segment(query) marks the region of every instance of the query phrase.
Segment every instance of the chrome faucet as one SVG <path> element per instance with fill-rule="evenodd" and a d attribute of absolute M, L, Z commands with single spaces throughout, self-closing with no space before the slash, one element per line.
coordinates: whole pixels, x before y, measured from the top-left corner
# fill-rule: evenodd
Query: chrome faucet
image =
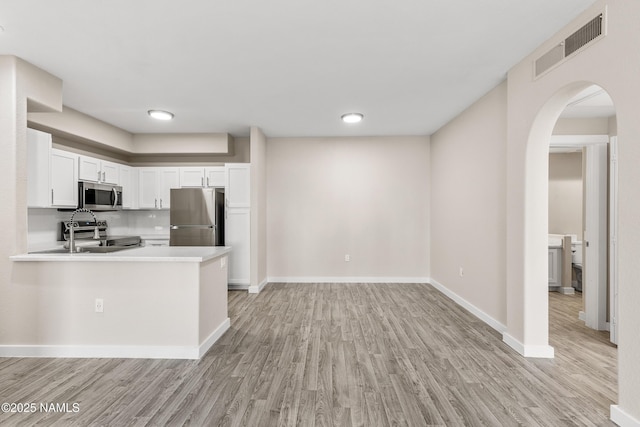
<path fill-rule="evenodd" d="M 91 210 L 83 208 L 79 208 L 74 211 L 71 216 L 69 225 L 70 229 L 69 247 L 70 253 L 76 252 L 76 249 L 74 233 L 75 226 L 74 225 L 74 218 L 77 213 L 83 212 L 88 213 L 92 216 L 94 221 L 96 225 L 93 238 L 99 240 L 100 238 L 99 229 L 97 225 L 97 219 L 95 215 Z"/>

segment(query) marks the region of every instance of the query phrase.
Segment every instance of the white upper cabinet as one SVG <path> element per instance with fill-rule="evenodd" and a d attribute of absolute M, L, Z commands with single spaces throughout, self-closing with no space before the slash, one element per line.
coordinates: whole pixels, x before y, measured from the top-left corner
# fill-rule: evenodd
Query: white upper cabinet
<path fill-rule="evenodd" d="M 29 207 L 42 207 L 73 208 L 77 207 L 78 187 L 78 155 L 76 154 L 52 148 L 52 138 L 50 134 L 32 129 L 27 129 L 27 178 L 28 182 L 27 197 L 27 203 Z"/>
<path fill-rule="evenodd" d="M 139 207 L 145 209 L 149 208 L 154 209 L 168 209 L 170 206 L 170 189 L 175 188 L 180 188 L 180 168 L 176 167 L 144 167 L 138 169 Z"/>
<path fill-rule="evenodd" d="M 219 167 L 209 167 L 205 168 L 205 178 L 206 178 L 205 182 L 207 187 L 226 187 L 225 180 L 225 169 L 224 165 Z"/>
<path fill-rule="evenodd" d="M 203 167 L 180 167 L 180 181 L 181 187 L 205 187 L 205 176 Z"/>
<path fill-rule="evenodd" d="M 226 164 L 225 169 L 226 179 L 225 177 L 226 197 L 227 208 L 246 208 L 250 207 L 250 164 L 236 163 L 234 164 Z"/>
<path fill-rule="evenodd" d="M 51 196 L 51 206 L 59 208 L 76 208 L 78 204 L 78 156 L 77 154 L 55 149 L 51 149 L 51 167 L 50 174 Z"/>
<path fill-rule="evenodd" d="M 138 208 L 138 178 L 137 169 L 128 166 L 120 165 L 119 171 L 120 181 L 120 185 L 122 188 L 123 195 L 122 196 L 123 200 L 122 201 L 123 209 L 134 209 Z"/>
<path fill-rule="evenodd" d="M 180 167 L 180 181 L 181 187 L 225 187 L 225 167 L 222 166 L 218 167 Z"/>
<path fill-rule="evenodd" d="M 27 194 L 27 202 L 29 207 L 51 207 L 50 176 L 50 162 L 52 146 L 52 139 L 50 134 L 31 129 L 27 129 L 27 183 L 28 187 Z"/>
<path fill-rule="evenodd" d="M 119 165 L 116 163 L 98 159 L 92 157 L 81 155 L 79 158 L 79 179 L 83 181 L 87 181 L 119 185 Z"/>

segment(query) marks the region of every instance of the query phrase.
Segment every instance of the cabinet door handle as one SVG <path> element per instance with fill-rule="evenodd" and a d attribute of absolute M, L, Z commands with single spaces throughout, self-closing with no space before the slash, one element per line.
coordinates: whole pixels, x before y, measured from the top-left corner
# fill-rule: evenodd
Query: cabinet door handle
<path fill-rule="evenodd" d="M 163 206 L 162 205 L 162 198 L 160 198 L 160 208 L 161 210 Z"/>
<path fill-rule="evenodd" d="M 102 174 L 102 181 L 106 181 L 106 172 L 103 171 Z"/>
<path fill-rule="evenodd" d="M 210 185 L 209 177 L 206 178 L 207 182 L 207 187 L 211 186 Z"/>
<path fill-rule="evenodd" d="M 100 181 L 101 179 L 101 172 L 99 171 L 97 172 L 98 176 L 97 180 Z"/>
<path fill-rule="evenodd" d="M 204 187 L 204 177 L 201 177 L 201 186 Z"/>
<path fill-rule="evenodd" d="M 51 189 L 51 203 L 53 206 L 54 202 L 54 189 Z"/>
<path fill-rule="evenodd" d="M 157 197 L 154 202 L 155 208 L 158 208 L 158 202 Z"/>

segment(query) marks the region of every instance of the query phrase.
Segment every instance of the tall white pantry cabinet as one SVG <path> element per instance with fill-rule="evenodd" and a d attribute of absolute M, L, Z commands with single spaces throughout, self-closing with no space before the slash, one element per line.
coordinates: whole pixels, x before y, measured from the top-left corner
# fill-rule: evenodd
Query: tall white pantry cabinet
<path fill-rule="evenodd" d="M 250 187 L 250 165 L 245 163 L 225 164 L 225 198 L 226 210 L 225 233 L 225 245 L 232 248 L 229 258 L 229 284 L 231 288 L 247 288 L 250 284 Z"/>

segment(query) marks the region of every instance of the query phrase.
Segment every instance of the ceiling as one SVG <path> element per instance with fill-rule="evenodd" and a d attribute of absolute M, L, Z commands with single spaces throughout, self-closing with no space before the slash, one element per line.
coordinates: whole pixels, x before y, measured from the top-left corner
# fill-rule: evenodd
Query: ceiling
<path fill-rule="evenodd" d="M 64 80 L 63 104 L 133 133 L 196 132 L 228 132 L 235 136 L 248 136 L 249 126 L 259 126 L 269 136 L 429 135 L 506 78 L 507 71 L 596 0 L 338 0 L 216 0 L 171 1 L 167 0 L 3 0 L 0 9 L 0 54 L 14 54 Z M 168 110 L 176 114 L 172 122 L 153 121 L 146 112 L 153 108 Z M 360 111 L 366 118 L 358 125 L 346 125 L 339 120 L 341 113 Z"/>

